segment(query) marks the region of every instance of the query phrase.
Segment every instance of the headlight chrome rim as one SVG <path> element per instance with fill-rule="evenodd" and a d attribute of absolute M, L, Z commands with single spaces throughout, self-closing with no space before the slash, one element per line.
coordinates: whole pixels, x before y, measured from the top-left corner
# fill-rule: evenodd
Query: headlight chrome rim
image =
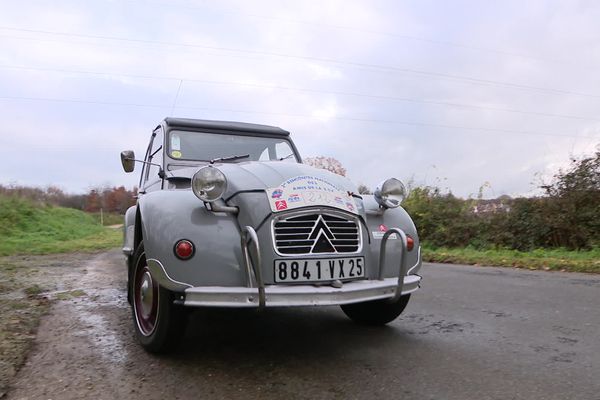
<path fill-rule="evenodd" d="M 227 188 L 227 179 L 224 173 L 214 166 L 206 166 L 199 169 L 193 176 L 191 182 L 192 191 L 199 199 L 205 202 L 213 202 L 221 199 Z"/>
<path fill-rule="evenodd" d="M 399 179 L 393 178 L 389 178 L 376 187 L 374 194 L 375 199 L 379 205 L 385 208 L 398 208 L 404 200 L 408 197 L 408 191 L 403 183 Z"/>

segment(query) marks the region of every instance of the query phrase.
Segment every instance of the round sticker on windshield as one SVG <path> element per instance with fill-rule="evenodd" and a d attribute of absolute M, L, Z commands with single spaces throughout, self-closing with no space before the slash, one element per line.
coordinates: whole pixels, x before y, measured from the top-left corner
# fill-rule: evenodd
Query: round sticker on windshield
<path fill-rule="evenodd" d="M 171 152 L 171 157 L 174 158 L 180 158 L 182 157 L 182 153 L 180 151 L 176 150 L 175 150 Z"/>

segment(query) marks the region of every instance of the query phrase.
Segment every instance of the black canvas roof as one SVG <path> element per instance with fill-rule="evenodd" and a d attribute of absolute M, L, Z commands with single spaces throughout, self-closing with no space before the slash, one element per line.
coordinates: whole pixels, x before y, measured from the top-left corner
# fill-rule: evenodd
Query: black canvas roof
<path fill-rule="evenodd" d="M 183 118 L 175 118 L 167 117 L 164 121 L 167 126 L 171 128 L 203 129 L 234 132 L 261 133 L 271 135 L 289 136 L 290 133 L 278 127 L 256 124 L 239 122 L 206 120 Z"/>

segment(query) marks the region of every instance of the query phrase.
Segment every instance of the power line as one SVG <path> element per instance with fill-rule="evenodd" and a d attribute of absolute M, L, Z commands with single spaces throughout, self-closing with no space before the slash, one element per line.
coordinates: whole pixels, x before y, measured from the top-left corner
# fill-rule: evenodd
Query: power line
<path fill-rule="evenodd" d="M 573 137 L 593 139 L 600 139 L 592 136 L 581 136 L 544 132 L 513 130 L 498 128 L 487 128 L 428 123 L 413 121 L 390 120 L 363 118 L 341 117 L 331 117 L 331 119 L 355 122 L 361 122 L 391 124 L 395 124 L 424 127 L 430 127 L 461 130 L 466 131 L 479 131 L 514 134 L 527 135 L 564 137 Z M 114 106 L 125 106 L 169 109 L 171 105 L 163 105 L 136 103 L 116 102 L 77 99 L 49 98 L 22 96 L 0 96 L 0 99 L 9 100 L 38 101 L 84 104 L 92 104 Z M 180 109 L 199 110 L 253 114 L 277 116 L 297 118 L 314 118 L 314 115 L 306 114 L 296 114 L 251 110 L 232 109 L 205 107 L 187 106 L 176 106 Z"/>
<path fill-rule="evenodd" d="M 385 31 L 340 25 L 334 25 L 291 18 L 287 18 L 228 10 L 216 10 L 212 7 L 211 11 L 216 13 L 242 16 L 257 19 L 269 20 L 316 27 L 335 30 L 342 30 L 359 32 L 374 35 L 385 36 L 427 43 L 440 46 L 447 46 L 482 52 L 493 53 L 506 56 L 511 56 L 539 61 L 581 67 L 581 65 L 571 62 L 530 55 L 528 54 L 518 53 L 502 49 L 497 49 L 476 45 L 443 40 L 439 40 L 417 36 Z M 126 2 L 142 4 L 145 6 L 153 6 L 166 7 L 170 9 L 174 7 L 194 10 L 205 11 L 206 7 L 196 7 L 185 4 L 164 3 L 152 1 L 126 0 Z M 583 68 L 598 69 L 598 66 L 586 66 Z"/>
<path fill-rule="evenodd" d="M 65 103 L 88 104 L 100 105 L 115 106 L 150 108 L 168 109 L 172 106 L 169 105 L 149 104 L 125 102 L 101 101 L 96 100 L 74 99 L 55 98 L 43 97 L 19 96 L 0 96 L 0 99 L 9 100 L 35 101 L 52 102 Z"/>
<path fill-rule="evenodd" d="M 595 98 L 600 98 L 600 95 L 572 91 L 560 89 L 539 87 L 509 82 L 498 81 L 489 79 L 471 77 L 417 69 L 367 63 L 339 60 L 332 58 L 306 56 L 274 52 L 227 47 L 206 45 L 191 43 L 186 43 L 141 39 L 135 39 L 115 36 L 83 34 L 32 29 L 7 27 L 0 27 L 0 30 L 71 37 L 78 37 L 90 39 L 109 40 L 124 42 L 151 44 L 166 46 L 175 46 L 191 48 L 198 48 L 246 54 L 292 59 L 307 60 L 354 67 L 414 74 L 416 75 L 429 76 L 441 79 L 462 81 L 474 84 L 489 86 L 489 85 L 509 88 L 543 92 L 558 95 L 568 95 Z"/>
<path fill-rule="evenodd" d="M 44 38 L 28 36 L 19 36 L 0 33 L 0 38 L 4 38 L 31 41 L 39 42 L 58 43 L 77 44 L 79 45 L 83 44 L 98 47 L 107 47 L 113 49 L 136 49 L 153 50 L 163 55 L 166 53 L 176 53 L 180 56 L 181 52 L 175 45 L 170 48 L 158 47 L 142 47 L 147 45 L 142 43 L 140 44 L 135 43 L 129 44 L 122 43 L 118 45 L 108 42 L 101 43 L 92 39 L 85 41 L 81 39 L 74 38 L 72 41 L 65 38 Z M 237 58 L 249 60 L 264 61 L 263 57 L 257 55 L 253 56 L 245 54 L 237 54 L 233 53 L 225 54 L 219 50 L 214 50 L 214 52 L 210 52 L 209 50 L 204 50 L 203 53 L 221 57 Z"/>
<path fill-rule="evenodd" d="M 174 100 L 172 104 L 171 113 L 172 116 L 174 112 L 176 107 L 177 101 L 179 97 L 184 80 L 180 80 L 178 86 L 176 94 Z"/>
<path fill-rule="evenodd" d="M 178 77 L 137 74 L 102 72 L 62 68 L 38 67 L 26 66 L 4 65 L 0 64 L 0 68 L 23 70 L 44 71 L 65 73 L 84 74 L 102 76 L 114 76 L 145 79 L 168 80 L 206 84 L 237 86 L 243 86 L 259 88 L 302 92 L 328 94 L 394 101 L 462 108 L 467 108 L 529 115 L 591 121 L 600 121 L 600 118 L 563 114 L 558 114 L 498 107 L 484 106 L 462 103 L 401 97 L 350 92 L 344 91 L 336 91 L 276 85 L 229 81 L 223 81 Z"/>

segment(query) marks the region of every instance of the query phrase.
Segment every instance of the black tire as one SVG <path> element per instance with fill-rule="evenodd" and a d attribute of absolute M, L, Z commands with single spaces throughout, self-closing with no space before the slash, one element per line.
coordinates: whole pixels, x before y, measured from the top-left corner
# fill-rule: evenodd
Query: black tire
<path fill-rule="evenodd" d="M 379 326 L 387 324 L 397 318 L 405 309 L 410 299 L 410 294 L 401 296 L 396 302 L 391 302 L 387 299 L 344 305 L 341 306 L 342 311 L 352 320 L 356 323 L 363 325 L 374 326 Z"/>
<path fill-rule="evenodd" d="M 133 256 L 127 256 L 126 262 L 127 264 L 127 300 L 130 305 L 133 305 L 132 300 L 132 295 L 133 269 L 132 262 L 133 264 Z"/>
<path fill-rule="evenodd" d="M 152 353 L 163 353 L 173 349 L 179 341 L 185 331 L 187 316 L 184 307 L 173 304 L 174 294 L 168 290 L 160 286 L 152 278 L 147 265 L 143 241 L 136 250 L 134 257 L 135 263 L 133 264 L 132 279 L 130 283 L 132 302 L 132 314 L 136 337 L 145 350 Z"/>

